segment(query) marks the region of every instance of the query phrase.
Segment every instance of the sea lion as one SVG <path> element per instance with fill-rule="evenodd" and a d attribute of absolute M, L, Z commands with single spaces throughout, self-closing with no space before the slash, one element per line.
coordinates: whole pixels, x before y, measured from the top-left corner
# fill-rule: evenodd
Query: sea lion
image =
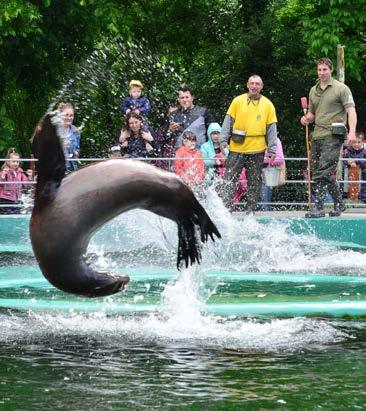
<path fill-rule="evenodd" d="M 178 270 L 184 260 L 186 266 L 200 261 L 200 243 L 197 237 L 196 228 L 200 230 L 200 241 L 207 242 L 209 235 L 214 241 L 214 235 L 221 239 L 219 231 L 187 185 L 177 176 L 140 161 L 127 159 L 115 159 L 94 163 L 65 176 L 65 159 L 54 116 L 47 114 L 41 121 L 36 129 L 34 137 L 38 160 L 38 173 L 33 212 L 30 222 L 30 234 L 33 250 L 42 272 L 49 282 L 61 290 L 78 295 L 92 297 L 107 296 L 122 290 L 129 281 L 129 277 L 97 272 L 87 264 L 84 258 L 90 238 L 95 231 L 105 223 L 123 212 L 137 208 L 146 209 L 176 222 L 178 226 L 178 245 L 177 264 Z"/>

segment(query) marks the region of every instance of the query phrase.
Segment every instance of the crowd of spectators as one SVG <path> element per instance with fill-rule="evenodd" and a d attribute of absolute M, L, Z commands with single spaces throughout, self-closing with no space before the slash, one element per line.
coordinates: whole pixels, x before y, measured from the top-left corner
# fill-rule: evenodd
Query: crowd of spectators
<path fill-rule="evenodd" d="M 218 186 L 224 181 L 227 167 L 226 163 L 230 150 L 229 141 L 223 141 L 222 128 L 205 107 L 194 104 L 194 96 L 192 90 L 187 86 L 182 86 L 178 91 L 177 102 L 169 105 L 162 125 L 155 131 L 150 127 L 148 118 L 151 105 L 147 97 L 143 95 L 143 84 L 138 80 L 131 80 L 129 87 L 129 96 L 125 97 L 121 106 L 121 111 L 123 122 L 122 128 L 118 129 L 111 151 L 113 157 L 154 158 L 155 165 L 166 170 L 174 172 L 182 178 L 184 182 L 197 191 L 212 184 Z M 271 148 L 278 157 L 275 163 L 275 154 L 263 151 L 267 145 L 264 131 L 259 158 L 259 168 L 256 172 L 260 178 L 262 167 L 277 167 L 285 162 L 280 141 L 280 151 L 279 158 L 276 151 L 277 144 L 276 127 L 271 130 Z M 245 197 L 248 185 L 245 164 L 241 164 L 240 175 L 234 183 L 233 194 L 230 199 L 231 210 Z M 270 203 L 272 190 L 263 184 L 262 192 L 266 202 Z M 253 98 L 266 100 L 260 93 L 262 87 L 256 87 L 256 94 Z M 265 116 L 262 107 L 267 111 L 267 105 L 263 102 L 260 107 L 260 114 Z M 262 81 L 258 76 L 252 76 L 253 81 Z M 276 122 L 275 114 L 270 120 Z M 253 206 L 257 207 L 257 201 L 253 201 Z M 262 209 L 271 210 L 269 205 Z M 219 194 L 223 189 L 218 189 Z M 247 88 L 251 94 L 251 88 Z M 267 120 L 264 120 L 264 128 Z M 268 106 L 273 107 L 269 102 Z"/>
<path fill-rule="evenodd" d="M 161 126 L 156 131 L 150 126 L 149 116 L 151 105 L 149 100 L 143 93 L 144 85 L 138 80 L 131 80 L 129 84 L 129 95 L 124 98 L 120 106 L 121 116 L 121 125 L 110 148 L 111 157 L 148 159 L 158 167 L 175 173 L 196 192 L 213 184 L 228 210 L 235 210 L 238 204 L 242 202 L 248 215 L 257 210 L 271 211 L 272 185 L 285 184 L 286 169 L 282 143 L 278 137 L 276 111 L 270 100 L 261 94 L 263 87 L 263 80 L 256 74 L 248 79 L 247 86 L 248 92 L 234 98 L 228 110 L 222 126 L 214 119 L 206 108 L 195 104 L 192 90 L 187 86 L 183 86 L 178 90 L 177 101 L 169 105 Z M 22 186 L 35 175 L 32 171 L 24 172 L 19 166 L 19 154 L 9 150 L 7 162 L 3 165 L 0 184 L 0 212 L 5 213 L 20 213 L 20 207 L 14 207 L 21 202 Z M 363 134 L 359 133 L 356 142 L 344 145 L 341 155 L 349 160 L 343 162 L 346 177 L 351 181 L 347 187 L 349 198 L 355 201 L 361 200 L 366 203 L 366 184 L 360 184 L 361 179 L 366 181 L 366 151 Z M 70 103 L 60 103 L 58 107 L 61 115 L 60 138 L 64 148 L 67 173 L 77 169 L 80 150 L 80 130 L 73 125 L 74 109 Z M 264 169 L 278 169 L 277 183 L 267 184 Z M 6 181 L 19 181 L 14 186 L 10 184 L 1 184 Z M 10 202 L 14 206 L 10 208 L 5 206 Z M 32 152 L 36 154 L 36 147 L 32 147 Z"/>

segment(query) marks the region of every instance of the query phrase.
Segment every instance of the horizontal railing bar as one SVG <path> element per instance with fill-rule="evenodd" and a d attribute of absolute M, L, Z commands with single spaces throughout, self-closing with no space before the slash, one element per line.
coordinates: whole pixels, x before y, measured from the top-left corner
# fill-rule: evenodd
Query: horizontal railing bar
<path fill-rule="evenodd" d="M 149 157 L 145 158 L 137 157 L 129 158 L 132 159 L 152 163 L 159 162 L 163 162 L 171 167 L 176 159 L 183 160 L 192 161 L 192 158 L 180 157 Z M 295 184 L 307 185 L 308 181 L 305 176 L 301 179 L 296 178 L 302 175 L 300 170 L 287 167 L 287 177 L 296 177 L 293 179 L 286 179 L 284 183 L 288 186 L 292 186 Z M 287 207 L 302 206 L 307 207 L 308 203 L 304 201 L 280 201 L 276 202 L 259 202 L 258 205 L 270 205 L 276 207 Z M 33 190 L 33 187 L 36 183 L 32 176 L 31 179 L 23 181 L 0 181 L 0 184 L 7 185 L 7 184 L 22 185 L 25 192 L 28 187 L 28 191 Z M 68 162 L 82 162 L 86 163 L 91 162 L 99 162 L 108 160 L 114 157 L 102 157 L 98 158 L 69 158 L 65 160 Z M 18 208 L 23 207 L 28 208 L 32 207 L 32 198 L 28 197 L 26 205 L 21 202 L 17 204 L 5 203 L 0 204 L 0 207 Z M 358 179 L 360 180 L 337 180 L 338 182 L 346 187 L 347 184 L 358 184 L 360 189 L 364 189 L 366 184 L 366 180 Z M 362 203 L 348 203 L 346 198 L 345 200 L 346 206 L 350 208 L 365 208 L 366 205 Z M 294 161 L 307 161 L 307 158 L 299 157 L 284 157 L 285 162 Z M 287 197 L 295 197 L 299 198 L 300 193 L 294 193 L 290 187 Z M 31 162 L 36 163 L 38 160 L 34 158 L 22 158 L 18 161 Z M 340 158 L 340 160 L 345 161 L 354 160 L 349 158 Z M 215 158 L 209 157 L 205 157 L 204 160 L 216 160 Z M 10 160 L 7 158 L 2 158 L 0 161 L 5 161 Z M 366 159 L 354 159 L 357 161 L 366 161 Z M 244 205 L 244 202 L 239 202 L 238 205 Z M 117 158 L 122 160 L 124 158 Z"/>
<path fill-rule="evenodd" d="M 178 159 L 190 159 L 192 158 L 172 157 L 146 157 L 148 158 L 140 157 L 129 157 L 127 158 L 145 161 L 160 161 L 164 160 L 167 161 L 172 161 Z M 67 158 L 66 161 L 84 161 L 86 162 L 91 161 L 102 161 L 111 159 L 111 157 L 107 157 L 83 158 Z M 283 160 L 288 161 L 307 161 L 307 158 L 299 157 L 284 157 Z M 349 158 L 341 158 L 340 156 L 339 160 L 343 161 L 356 160 L 354 161 L 366 162 L 366 158 L 359 158 L 355 159 Z M 19 161 L 30 162 L 36 162 L 39 160 L 36 158 L 19 158 Z M 215 158 L 211 157 L 204 157 L 203 160 L 215 160 Z M 4 162 L 9 160 L 9 158 L 0 158 L 0 162 Z"/>
<path fill-rule="evenodd" d="M 259 205 L 286 206 L 291 206 L 289 207 L 296 206 L 308 206 L 308 202 L 299 202 L 293 201 L 295 202 L 258 202 L 258 206 Z M 27 208 L 34 205 L 32 203 L 27 204 L 21 203 L 10 204 L 0 203 L 0 208 L 18 208 L 22 207 L 23 208 Z M 351 208 L 365 208 L 366 210 L 366 204 L 361 202 L 359 203 L 349 203 L 345 200 L 345 205 L 348 209 Z M 326 201 L 325 206 L 328 204 L 331 206 L 333 205 L 333 201 L 328 203 Z M 244 202 L 240 202 L 236 205 L 245 205 L 245 203 Z"/>
<path fill-rule="evenodd" d="M 36 184 L 36 180 L 18 181 L 1 181 L 0 179 L 0 184 L 8 185 L 34 185 Z M 338 183 L 345 183 L 347 184 L 358 183 L 362 185 L 366 185 L 366 180 L 337 180 Z M 282 186 L 286 184 L 307 184 L 307 180 L 285 180 L 285 182 Z M 242 181 L 248 181 L 246 180 L 239 180 Z"/>

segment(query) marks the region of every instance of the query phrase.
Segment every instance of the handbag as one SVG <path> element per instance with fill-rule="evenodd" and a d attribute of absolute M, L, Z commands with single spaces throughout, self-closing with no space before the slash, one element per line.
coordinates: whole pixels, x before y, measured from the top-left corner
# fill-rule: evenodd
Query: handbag
<path fill-rule="evenodd" d="M 231 139 L 233 141 L 238 144 L 242 144 L 244 141 L 245 137 L 245 133 L 244 131 L 236 130 L 232 130 Z"/>

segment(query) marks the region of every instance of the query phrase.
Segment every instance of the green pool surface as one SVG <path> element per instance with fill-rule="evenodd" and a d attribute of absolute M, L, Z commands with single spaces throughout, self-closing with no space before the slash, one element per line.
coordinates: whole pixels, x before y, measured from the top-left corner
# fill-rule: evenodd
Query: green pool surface
<path fill-rule="evenodd" d="M 346 316 L 366 316 L 366 277 L 360 276 L 295 273 L 260 273 L 217 270 L 209 270 L 204 273 L 205 287 L 213 291 L 202 308 L 204 312 L 221 315 L 259 315 L 282 316 L 315 315 Z M 166 269 L 143 267 L 135 269 L 120 267 L 115 272 L 130 275 L 131 280 L 126 292 L 104 299 L 84 299 L 63 293 L 53 288 L 42 275 L 38 267 L 31 264 L 0 267 L 0 307 L 19 309 L 58 311 L 76 310 L 88 312 L 102 310 L 110 314 L 147 312 L 161 309 L 160 304 L 161 294 L 167 282 L 178 278 L 178 271 Z M 285 223 L 287 232 L 295 234 L 311 234 L 327 241 L 337 247 L 362 252 L 366 251 L 366 226 L 364 218 L 332 218 L 318 219 L 257 217 L 258 222 L 265 225 L 276 221 Z M 32 254 L 28 231 L 29 215 L 20 216 L 0 216 L 0 255 Z M 105 245 L 110 233 L 110 222 L 98 232 L 92 241 Z M 119 238 L 123 238 L 123 225 L 113 226 L 113 232 L 118 231 Z"/>
<path fill-rule="evenodd" d="M 315 315 L 338 316 L 366 316 L 366 277 L 359 276 L 331 275 L 320 274 L 310 275 L 291 273 L 251 273 L 215 270 L 208 270 L 204 276 L 204 288 L 214 290 L 201 309 L 204 313 L 222 315 L 285 316 L 311 316 Z M 179 274 L 174 270 L 152 268 L 126 269 L 117 269 L 117 273 L 129 273 L 131 280 L 125 292 L 106 298 L 88 299 L 66 294 L 54 288 L 42 275 L 37 266 L 13 266 L 0 268 L 0 307 L 25 310 L 94 312 L 101 311 L 111 314 L 145 313 L 164 309 L 160 302 L 163 289 L 169 281 L 178 279 Z"/>

